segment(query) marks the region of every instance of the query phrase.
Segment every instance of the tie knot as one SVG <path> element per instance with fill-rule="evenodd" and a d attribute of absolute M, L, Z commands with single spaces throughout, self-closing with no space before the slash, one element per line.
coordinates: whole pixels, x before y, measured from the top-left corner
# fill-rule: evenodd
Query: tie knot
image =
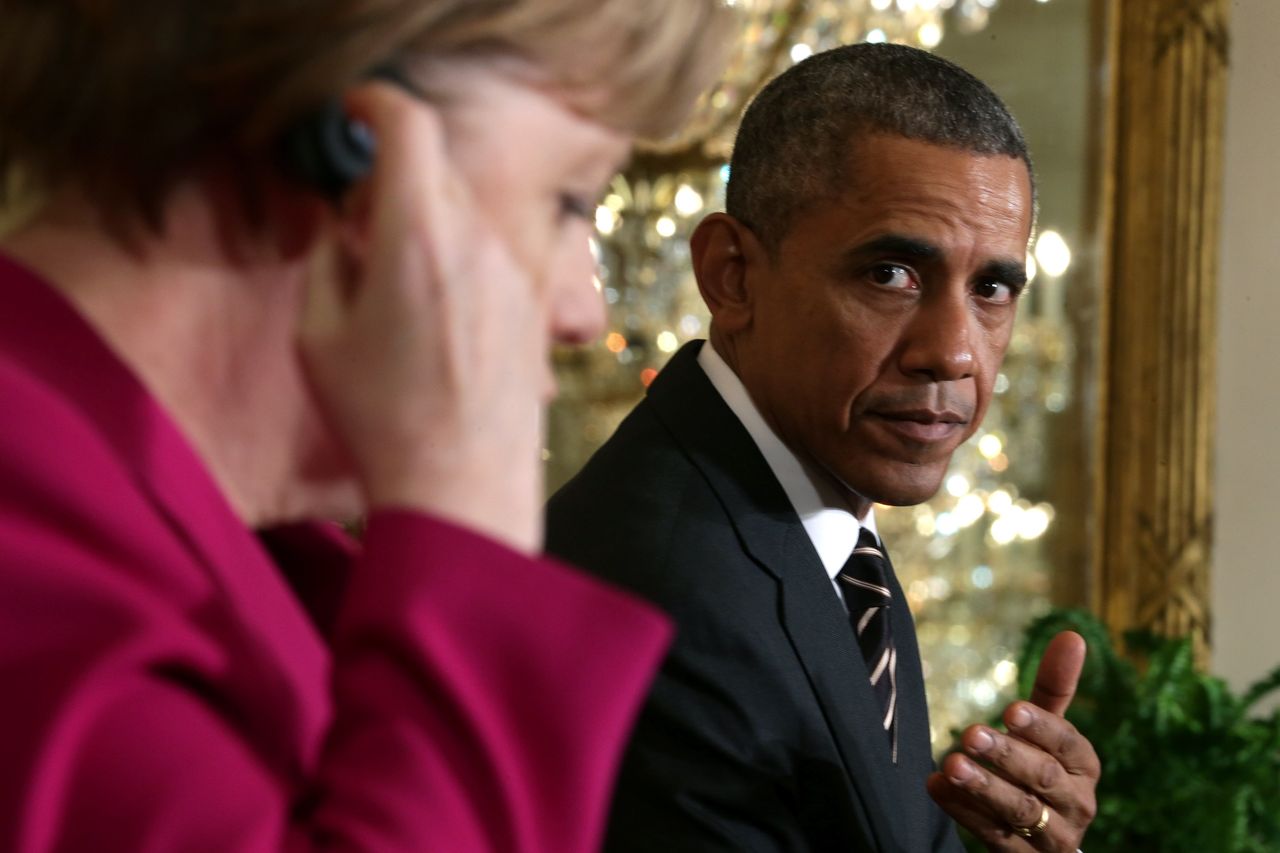
<path fill-rule="evenodd" d="M 874 535 L 864 528 L 860 532 L 858 541 L 840 574 L 841 583 L 847 590 L 851 587 L 859 589 L 863 593 L 857 597 L 865 600 L 866 593 L 884 598 L 889 598 L 887 560 Z"/>

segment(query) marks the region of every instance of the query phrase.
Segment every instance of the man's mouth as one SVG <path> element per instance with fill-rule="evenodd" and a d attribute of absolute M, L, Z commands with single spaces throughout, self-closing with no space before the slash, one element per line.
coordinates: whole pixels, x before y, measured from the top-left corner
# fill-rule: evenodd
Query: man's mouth
<path fill-rule="evenodd" d="M 965 429 L 968 424 L 967 418 L 951 410 L 913 409 L 909 410 L 877 411 L 867 413 L 874 419 L 885 426 L 889 431 L 903 439 L 916 443 L 934 443 L 949 439 Z"/>

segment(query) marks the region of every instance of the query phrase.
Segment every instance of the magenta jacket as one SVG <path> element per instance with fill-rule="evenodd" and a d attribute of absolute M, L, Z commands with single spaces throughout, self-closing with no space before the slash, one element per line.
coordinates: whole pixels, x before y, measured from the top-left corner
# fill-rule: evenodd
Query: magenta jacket
<path fill-rule="evenodd" d="M 0 685 L 0 850 L 172 851 L 400 850 L 575 852 L 598 848 L 616 764 L 634 715 L 669 637 L 666 619 L 625 595 L 551 561 L 529 559 L 466 530 L 411 512 L 379 512 L 371 518 L 362 548 L 327 525 L 301 525 L 257 536 L 241 524 L 172 420 L 58 292 L 12 262 L 0 257 Z"/>

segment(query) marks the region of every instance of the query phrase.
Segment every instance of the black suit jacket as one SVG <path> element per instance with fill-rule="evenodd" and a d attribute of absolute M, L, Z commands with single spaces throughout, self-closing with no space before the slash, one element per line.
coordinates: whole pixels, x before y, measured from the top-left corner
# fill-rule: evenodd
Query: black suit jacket
<path fill-rule="evenodd" d="M 548 509 L 548 550 L 657 603 L 675 617 L 679 634 L 636 728 L 621 771 L 606 846 L 607 850 L 671 853 L 715 851 L 960 851 L 952 824 L 928 797 L 924 780 L 932 768 L 925 697 L 913 622 L 897 580 L 892 580 L 892 627 L 898 650 L 899 762 L 893 764 L 878 705 L 844 608 L 787 497 L 751 438 L 696 362 L 700 342 L 684 347 L 654 381 L 648 394 L 580 473 L 551 499 Z"/>

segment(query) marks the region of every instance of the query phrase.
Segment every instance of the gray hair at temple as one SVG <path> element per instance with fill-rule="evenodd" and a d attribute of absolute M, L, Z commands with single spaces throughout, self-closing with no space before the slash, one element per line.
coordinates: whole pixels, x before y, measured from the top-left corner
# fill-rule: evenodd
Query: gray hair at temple
<path fill-rule="evenodd" d="M 746 110 L 735 141 L 726 198 L 726 212 L 750 228 L 773 254 L 799 214 L 813 203 L 835 197 L 846 188 L 854 141 L 866 135 L 893 135 L 983 155 L 1003 155 L 1020 159 L 1028 166 L 1035 201 L 1034 168 L 1021 129 L 1003 102 L 986 84 L 953 63 L 922 50 L 899 45 L 861 43 L 818 53 L 787 70 L 767 85 Z"/>

